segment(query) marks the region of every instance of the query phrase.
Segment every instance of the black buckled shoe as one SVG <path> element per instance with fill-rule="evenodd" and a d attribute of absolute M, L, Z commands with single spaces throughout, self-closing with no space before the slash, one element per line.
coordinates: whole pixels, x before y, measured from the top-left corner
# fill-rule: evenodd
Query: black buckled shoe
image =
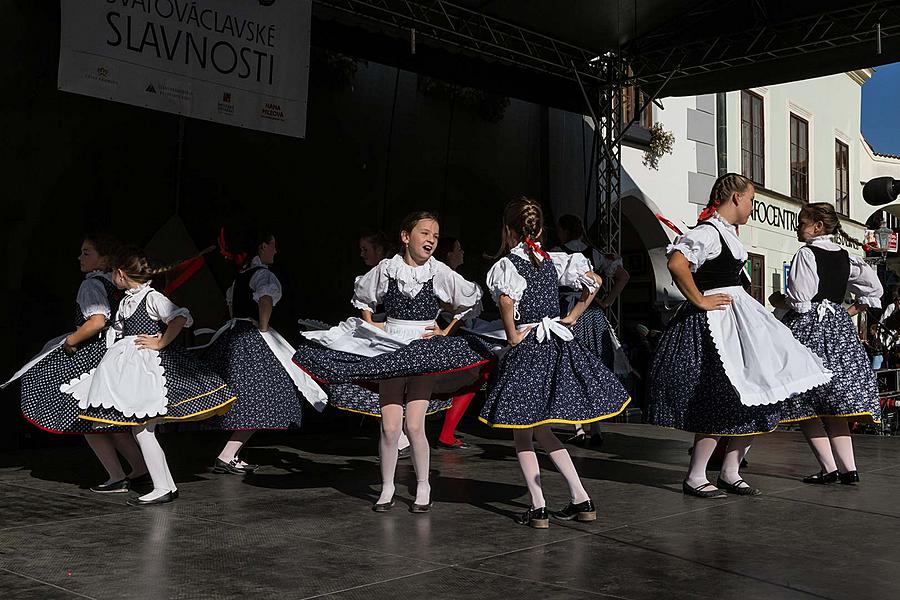
<path fill-rule="evenodd" d="M 412 505 L 410 508 L 410 512 L 416 514 L 425 513 L 430 512 L 434 504 L 433 500 L 428 503 L 423 505 L 414 503 Z"/>
<path fill-rule="evenodd" d="M 604 436 L 600 433 L 593 433 L 590 438 L 589 445 L 592 449 L 599 450 L 602 448 L 604 441 Z"/>
<path fill-rule="evenodd" d="M 738 485 L 742 483 L 747 484 L 743 479 L 739 479 L 732 484 L 727 483 L 719 477 L 717 480 L 716 486 L 720 489 L 732 494 L 742 496 L 757 496 L 763 494 L 760 489 L 751 487 L 748 483 L 744 488 Z"/>
<path fill-rule="evenodd" d="M 596 510 L 594 505 L 590 499 L 577 504 L 570 502 L 561 510 L 550 513 L 556 519 L 566 521 L 575 520 L 579 522 L 591 522 L 596 520 Z"/>
<path fill-rule="evenodd" d="M 540 508 L 531 508 L 515 518 L 516 523 L 539 529 L 549 529 L 549 515 L 545 506 Z"/>
<path fill-rule="evenodd" d="M 128 493 L 130 486 L 128 478 L 106 484 L 101 484 L 91 487 L 90 490 L 97 493 Z"/>
<path fill-rule="evenodd" d="M 577 446 L 580 447 L 585 447 L 588 439 L 585 433 L 578 433 L 564 440 L 564 444 Z"/>
<path fill-rule="evenodd" d="M 228 462 L 223 461 L 217 458 L 215 461 L 212 473 L 242 474 L 252 473 L 255 469 L 250 467 L 256 467 L 253 465 L 241 465 L 239 459 L 235 458 Z"/>
<path fill-rule="evenodd" d="M 126 503 L 130 506 L 147 506 L 168 503 L 173 501 L 178 498 L 178 490 L 174 491 L 171 491 L 161 496 L 151 500 L 141 500 L 141 497 L 128 499 Z"/>
<path fill-rule="evenodd" d="M 840 473 L 838 477 L 839 477 L 840 483 L 844 485 L 854 485 L 860 481 L 858 471 L 854 470 L 846 473 Z"/>
<path fill-rule="evenodd" d="M 827 473 L 823 471 L 803 478 L 801 482 L 808 484 L 814 484 L 825 485 L 834 483 L 838 481 L 839 472 L 837 470 Z"/>
<path fill-rule="evenodd" d="M 683 494 L 700 498 L 709 499 L 720 499 L 727 498 L 727 492 L 717 488 L 708 482 L 695 488 L 689 485 L 685 479 L 683 482 Z"/>
<path fill-rule="evenodd" d="M 372 507 L 373 512 L 382 513 L 387 512 L 393 508 L 395 502 L 392 498 L 390 501 L 383 503 L 375 503 Z"/>

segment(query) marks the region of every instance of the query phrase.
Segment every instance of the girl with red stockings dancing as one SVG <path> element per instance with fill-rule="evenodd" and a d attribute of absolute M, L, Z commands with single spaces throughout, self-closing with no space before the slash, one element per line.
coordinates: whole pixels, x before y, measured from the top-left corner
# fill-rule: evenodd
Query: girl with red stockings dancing
<path fill-rule="evenodd" d="M 504 210 L 501 248 L 487 278 L 488 289 L 499 306 L 509 348 L 503 355 L 490 381 L 480 420 L 493 427 L 513 429 L 516 452 L 531 498 L 531 507 L 516 519 L 517 523 L 537 528 L 548 528 L 549 516 L 541 486 L 539 465 L 533 442 L 538 441 L 569 485 L 570 502 L 553 516 L 562 520 L 594 521 L 597 510 L 582 484 L 568 451 L 550 429 L 552 423 L 576 424 L 594 422 L 619 414 L 629 403 L 628 394 L 614 375 L 574 337 L 571 328 L 593 300 L 603 280 L 593 272 L 591 264 L 582 254 L 548 253 L 542 249 L 543 215 L 540 205 L 532 199 L 521 198 L 508 203 Z M 582 295 L 565 317 L 560 318 L 559 287 L 581 288 Z"/>
<path fill-rule="evenodd" d="M 754 186 L 747 178 L 737 174 L 725 174 L 715 181 L 707 208 L 700 213 L 698 225 L 668 247 L 670 273 L 687 301 L 680 307 L 661 336 L 649 376 L 649 422 L 695 433 L 695 442 L 689 470 L 682 484 L 684 494 L 702 498 L 724 498 L 727 494 L 758 495 L 761 491 L 748 485 L 739 475 L 740 464 L 755 436 L 776 429 L 781 415 L 779 401 L 828 382 L 831 376 L 820 359 L 795 339 L 787 328 L 745 291 L 742 285 L 743 266 L 749 255 L 737 236 L 737 226 L 747 223 L 753 206 Z M 721 435 L 729 440 L 716 486 L 707 479 L 707 466 Z"/>
<path fill-rule="evenodd" d="M 798 214 L 797 238 L 806 244 L 793 257 L 788 282 L 788 293 L 774 298 L 773 304 L 791 311 L 782 319 L 797 339 L 820 357 L 834 375 L 829 383 L 785 401 L 781 417 L 783 422 L 799 424 L 820 466 L 820 471 L 803 479 L 804 483 L 819 484 L 841 483 L 851 485 L 859 481 L 849 428 L 850 421 L 880 422 L 881 414 L 876 379 L 851 317 L 869 307 L 880 308 L 883 289 L 875 271 L 859 257 L 851 256 L 834 241 L 837 237 L 847 239 L 833 206 L 827 203 L 809 203 Z M 848 289 L 857 297 L 854 304 L 845 310 L 842 305 Z"/>
<path fill-rule="evenodd" d="M 488 346 L 473 336 L 448 336 L 460 320 L 476 316 L 481 310 L 481 289 L 475 284 L 467 281 L 432 256 L 439 239 L 439 224 L 436 216 L 428 212 L 416 212 L 406 217 L 401 226 L 402 252 L 382 262 L 356 281 L 353 305 L 361 311 L 361 317 L 350 319 L 329 330 L 303 333 L 305 340 L 297 350 L 293 361 L 325 385 L 329 395 L 340 395 L 344 386 L 358 384 L 378 392 L 378 407 L 357 407 L 356 411 L 381 415 L 380 462 L 383 490 L 372 508 L 378 513 L 393 508 L 398 439 L 405 419 L 417 482 L 415 499 L 410 510 L 415 513 L 429 512 L 432 505 L 428 476 L 430 449 L 425 433 L 425 416 L 432 398 L 446 398 L 479 388 L 494 360 Z M 451 307 L 454 315 L 449 325 L 442 330 L 435 321 L 443 307 Z M 385 323 L 373 322 L 372 314 L 378 304 L 383 304 L 386 315 Z"/>

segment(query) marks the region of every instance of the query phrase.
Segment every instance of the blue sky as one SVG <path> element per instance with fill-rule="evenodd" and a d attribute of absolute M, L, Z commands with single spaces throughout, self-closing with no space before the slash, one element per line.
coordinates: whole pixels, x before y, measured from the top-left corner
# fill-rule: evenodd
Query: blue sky
<path fill-rule="evenodd" d="M 900 63 L 877 67 L 874 75 L 862 88 L 862 120 L 861 125 L 862 133 L 878 152 L 889 154 L 900 155 Z"/>

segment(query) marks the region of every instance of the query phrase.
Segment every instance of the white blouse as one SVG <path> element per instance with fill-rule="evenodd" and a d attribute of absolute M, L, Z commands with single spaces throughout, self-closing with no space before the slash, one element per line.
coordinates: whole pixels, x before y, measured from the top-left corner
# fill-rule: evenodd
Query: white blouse
<path fill-rule="evenodd" d="M 110 319 L 111 312 L 106 287 L 98 279 L 103 278 L 111 282 L 111 274 L 101 271 L 94 271 L 87 274 L 80 286 L 76 297 L 76 301 L 85 319 L 97 314 L 103 315 L 107 321 Z"/>
<path fill-rule="evenodd" d="M 587 275 L 593 271 L 590 261 L 580 253 L 570 254 L 563 252 L 550 252 L 549 255 L 557 272 L 559 286 L 585 290 L 595 294 L 599 289 L 596 281 Z M 524 277 L 520 274 L 511 260 L 507 257 L 503 257 L 492 266 L 487 275 L 487 286 L 495 302 L 499 303 L 500 296 L 504 295 L 508 296 L 513 300 L 516 313 L 518 313 L 518 305 L 527 287 L 527 283 Z M 530 261 L 530 256 L 525 248 L 524 244 L 520 244 L 509 252 Z M 541 254 L 536 254 L 537 260 L 544 260 Z"/>
<path fill-rule="evenodd" d="M 713 259 L 720 255 L 722 250 L 721 240 L 724 239 L 732 255 L 739 260 L 747 260 L 748 256 L 747 251 L 737 236 L 737 228 L 728 222 L 717 213 L 707 221 L 713 225 L 714 229 L 706 226 L 696 226 L 687 233 L 679 236 L 667 248 L 667 256 L 671 256 L 676 251 L 681 252 L 689 262 L 691 272 L 695 272 L 708 260 Z"/>
<path fill-rule="evenodd" d="M 818 275 L 815 254 L 808 246 L 804 246 L 795 255 L 792 261 L 788 279 L 787 301 L 793 310 L 800 313 L 805 313 L 811 309 L 811 300 L 817 294 L 820 280 Z M 875 308 L 880 308 L 883 288 L 876 273 L 862 258 L 850 255 L 850 273 L 848 283 L 848 289 L 860 304 Z M 813 238 L 808 244 L 829 251 L 837 251 L 842 248 L 832 240 L 832 234 Z"/>
<path fill-rule="evenodd" d="M 595 272 L 599 274 L 605 279 L 614 279 L 615 274 L 619 268 L 623 268 L 623 261 L 621 257 L 615 257 L 611 258 L 607 255 L 594 248 L 592 252 L 592 262 Z M 565 244 L 566 248 L 570 249 L 573 253 L 581 253 L 588 248 L 588 245 L 581 240 L 573 240 Z M 558 246 L 550 250 L 550 252 L 568 252 L 565 248 Z"/>
<path fill-rule="evenodd" d="M 445 264 L 432 257 L 423 265 L 414 267 L 407 264 L 399 254 L 380 262 L 364 275 L 357 278 L 354 287 L 354 295 L 351 302 L 356 309 L 374 312 L 385 296 L 391 279 L 396 280 L 399 292 L 408 298 L 415 298 L 426 282 L 432 281 L 435 295 L 442 303 L 451 306 L 454 312 L 453 318 L 460 320 L 470 319 L 478 316 L 482 309 L 481 303 L 482 291 L 478 285 L 465 279 Z"/>
<path fill-rule="evenodd" d="M 261 260 L 257 254 L 251 261 L 242 271 L 260 267 L 252 275 L 249 282 L 253 300 L 258 303 L 263 296 L 268 296 L 272 298 L 273 307 L 279 302 L 282 297 L 282 287 L 276 275 Z M 232 307 L 233 300 L 234 282 L 226 292 L 226 302 L 229 307 Z"/>
<path fill-rule="evenodd" d="M 176 306 L 165 296 L 151 287 L 150 281 L 136 288 L 125 290 L 124 297 L 120 302 L 114 326 L 117 331 L 122 332 L 124 320 L 134 314 L 142 300 L 146 297 L 146 308 L 151 319 L 168 323 L 180 316 L 186 319 L 185 327 L 190 327 L 194 322 L 188 309 Z"/>

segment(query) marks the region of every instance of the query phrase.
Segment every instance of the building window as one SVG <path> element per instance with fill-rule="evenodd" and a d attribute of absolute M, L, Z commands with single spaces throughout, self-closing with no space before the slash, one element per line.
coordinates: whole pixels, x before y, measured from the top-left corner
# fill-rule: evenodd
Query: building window
<path fill-rule="evenodd" d="M 745 90 L 741 92 L 741 158 L 742 174 L 760 186 L 765 187 L 764 136 L 763 97 Z"/>
<path fill-rule="evenodd" d="M 804 202 L 809 202 L 809 137 L 808 133 L 809 127 L 807 121 L 791 113 L 790 118 L 790 169 L 791 197 Z"/>
<path fill-rule="evenodd" d="M 623 110 L 622 119 L 622 126 L 623 128 L 636 118 L 637 113 L 641 106 L 648 100 L 649 96 L 643 93 L 638 86 L 633 85 L 622 89 L 621 93 Z M 649 130 L 653 125 L 653 103 L 649 103 L 636 119 L 639 126 Z M 630 67 L 627 72 L 628 77 L 632 77 L 633 73 Z"/>
<path fill-rule="evenodd" d="M 749 294 L 759 302 L 764 305 L 766 300 L 765 289 L 765 260 L 764 256 L 751 253 L 748 253 L 748 258 L 750 285 Z"/>
<path fill-rule="evenodd" d="M 849 159 L 849 146 L 839 140 L 835 140 L 835 208 L 838 213 L 844 216 L 850 216 Z"/>

